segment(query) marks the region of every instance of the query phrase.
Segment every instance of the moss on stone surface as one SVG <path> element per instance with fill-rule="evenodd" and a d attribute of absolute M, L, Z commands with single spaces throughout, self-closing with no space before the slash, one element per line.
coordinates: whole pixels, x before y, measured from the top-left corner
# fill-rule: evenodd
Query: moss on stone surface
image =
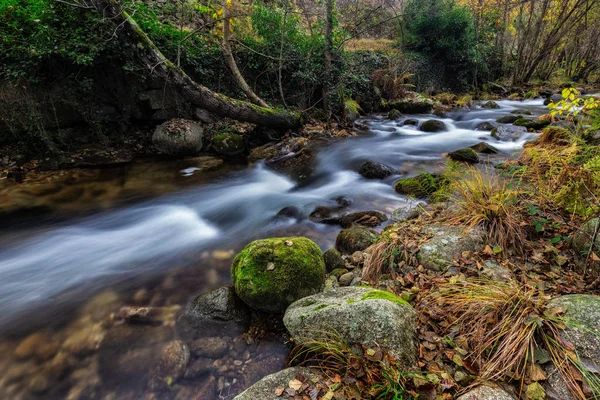
<path fill-rule="evenodd" d="M 550 121 L 524 118 L 518 118 L 520 119 L 515 120 L 513 124 L 517 126 L 522 126 L 527 128 L 536 130 L 541 129 L 550 124 Z"/>
<path fill-rule="evenodd" d="M 395 189 L 398 193 L 419 198 L 425 198 L 431 195 L 440 188 L 439 182 L 439 178 L 429 173 L 423 173 L 419 175 L 411 178 L 406 178 L 398 180 L 395 185 Z"/>
<path fill-rule="evenodd" d="M 374 243 L 376 239 L 375 233 L 365 227 L 356 225 L 341 231 L 336 238 L 336 247 L 341 253 L 352 254 L 357 251 L 362 251 Z"/>
<path fill-rule="evenodd" d="M 300 237 L 290 237 L 258 240 L 247 245 L 234 259 L 231 271 L 232 279 L 236 292 L 241 299 L 252 307 L 267 312 L 282 313 L 292 302 L 320 291 L 325 283 L 325 267 L 320 248 L 309 239 Z"/>
<path fill-rule="evenodd" d="M 235 156 L 240 155 L 244 153 L 246 149 L 246 144 L 244 139 L 241 135 L 233 133 L 223 133 L 215 135 L 212 139 L 212 145 L 216 152 L 222 155 L 229 156 Z"/>
<path fill-rule="evenodd" d="M 377 299 L 386 300 L 402 305 L 406 305 L 411 306 L 408 302 L 394 295 L 393 293 L 381 290 L 375 290 L 375 289 L 363 295 L 362 300 L 372 300 Z"/>

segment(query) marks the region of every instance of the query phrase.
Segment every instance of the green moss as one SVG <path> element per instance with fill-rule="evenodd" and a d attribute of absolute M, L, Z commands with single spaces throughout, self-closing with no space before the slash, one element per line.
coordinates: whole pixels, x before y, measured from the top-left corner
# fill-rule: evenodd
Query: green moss
<path fill-rule="evenodd" d="M 324 304 L 322 304 L 318 306 L 313 309 L 313 311 L 318 311 L 322 309 L 326 308 L 330 305 Z"/>
<path fill-rule="evenodd" d="M 283 312 L 293 301 L 319 292 L 324 284 L 325 280 L 325 267 L 320 248 L 309 239 L 300 237 L 266 239 L 254 241 L 245 247 L 234 259 L 231 271 L 232 279 L 236 292 L 241 299 L 254 308 L 269 312 Z"/>
<path fill-rule="evenodd" d="M 234 156 L 239 155 L 244 153 L 246 149 L 246 144 L 244 139 L 241 135 L 233 133 L 223 133 L 215 135 L 212 139 L 212 145 L 216 152 L 222 155 L 229 156 Z"/>
<path fill-rule="evenodd" d="M 520 118 L 516 120 L 515 120 L 513 124 L 517 126 L 521 126 L 525 127 L 529 129 L 541 129 L 550 124 L 550 120 L 537 120 L 525 118 Z"/>
<path fill-rule="evenodd" d="M 379 299 L 386 300 L 402 305 L 410 305 L 408 302 L 396 296 L 392 293 L 386 291 L 380 290 L 373 290 L 363 295 L 362 300 L 368 300 Z"/>
<path fill-rule="evenodd" d="M 431 195 L 439 189 L 439 178 L 429 173 L 424 173 L 415 177 L 402 179 L 398 180 L 395 185 L 395 189 L 398 193 L 419 198 L 425 198 Z"/>

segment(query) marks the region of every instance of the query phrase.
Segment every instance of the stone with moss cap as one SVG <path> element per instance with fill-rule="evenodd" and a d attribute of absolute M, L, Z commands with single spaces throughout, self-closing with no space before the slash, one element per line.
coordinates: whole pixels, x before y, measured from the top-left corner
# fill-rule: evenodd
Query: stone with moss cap
<path fill-rule="evenodd" d="M 414 310 L 408 303 L 389 292 L 363 287 L 339 287 L 297 301 L 290 305 L 284 316 L 284 324 L 297 343 L 301 343 L 311 340 L 323 340 L 323 332 L 331 333 L 349 345 L 357 344 L 368 346 L 378 345 L 396 359 L 400 368 L 412 368 L 416 362 L 416 349 L 414 341 L 416 314 Z"/>
<path fill-rule="evenodd" d="M 243 155 L 245 152 L 247 147 L 244 139 L 241 135 L 234 133 L 221 133 L 214 136 L 211 141 L 212 146 L 215 151 L 219 154 L 226 157 L 235 157 Z"/>
<path fill-rule="evenodd" d="M 309 239 L 301 237 L 287 237 L 257 240 L 247 245 L 234 259 L 231 270 L 232 279 L 237 295 L 250 307 L 267 312 L 278 313 L 284 312 L 288 305 L 301 298 L 317 293 L 322 290 L 325 280 L 325 264 L 319 247 Z"/>
<path fill-rule="evenodd" d="M 374 232 L 367 228 L 359 225 L 355 225 L 343 230 L 338 235 L 336 239 L 336 249 L 342 253 L 347 254 L 352 254 L 357 251 L 362 251 L 374 243 L 376 239 L 376 236 Z"/>
<path fill-rule="evenodd" d="M 543 128 L 547 126 L 552 122 L 548 120 L 531 119 L 527 118 L 519 118 L 512 123 L 516 126 L 520 126 L 524 127 L 528 129 L 538 130 Z"/>
<path fill-rule="evenodd" d="M 422 173 L 422 174 L 409 178 L 404 178 L 395 182 L 395 191 L 401 194 L 418 198 L 426 198 L 441 188 L 443 181 L 440 177 L 427 173 Z"/>

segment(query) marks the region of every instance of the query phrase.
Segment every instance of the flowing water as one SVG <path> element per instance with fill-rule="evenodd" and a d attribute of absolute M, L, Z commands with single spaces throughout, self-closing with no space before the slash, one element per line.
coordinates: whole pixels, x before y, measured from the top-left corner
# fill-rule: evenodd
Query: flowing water
<path fill-rule="evenodd" d="M 215 172 L 203 173 L 193 166 L 175 162 L 115 169 L 111 172 L 86 171 L 76 176 L 68 175 L 49 183 L 70 194 L 60 197 L 52 214 L 22 216 L 0 228 L 0 331 L 6 334 L 5 347 L 11 350 L 26 333 L 37 330 L 62 338 L 69 332 L 86 329 L 74 322 L 84 312 L 94 313 L 93 304 L 98 308 L 126 304 L 170 306 L 184 305 L 195 295 L 229 282 L 228 270 L 232 256 L 251 239 L 277 235 L 303 235 L 315 240 L 324 250 L 332 246 L 339 227 L 314 223 L 307 219 L 275 219 L 276 214 L 284 207 L 295 206 L 306 216 L 317 206 L 335 205 L 335 199 L 342 196 L 353 201 L 347 211 L 379 210 L 388 214 L 411 201 L 395 193 L 392 183 L 400 177 L 411 176 L 419 172 L 440 170 L 444 162 L 441 154 L 484 141 L 502 151 L 489 162 L 505 158 L 519 150 L 532 133 L 515 142 L 499 142 L 487 132 L 474 130 L 479 123 L 493 120 L 516 109 L 528 109 L 538 116 L 547 110 L 540 100 L 499 101 L 501 108 L 453 112 L 445 118 L 423 115 L 409 116 L 421 122 L 427 119 L 441 119 L 448 129 L 444 132 L 426 133 L 413 126 L 371 115 L 365 122 L 369 129 L 364 134 L 325 145 L 319 152 L 313 174 L 299 183 L 262 165 L 222 167 Z M 366 180 L 355 171 L 367 160 L 381 162 L 396 168 L 399 173 L 384 180 Z M 0 380 L 0 385 L 15 398 L 30 398 L 21 393 L 36 393 L 30 388 L 24 392 L 16 377 L 14 381 Z M 24 361 L 16 361 L 7 350 L 0 353 L 0 365 L 16 370 Z M 38 398 L 63 398 L 68 390 L 41 387 Z M 35 196 L 35 201 L 46 195 L 56 196 L 57 190 L 48 190 Z M 4 189 L 4 197 L 16 192 Z"/>

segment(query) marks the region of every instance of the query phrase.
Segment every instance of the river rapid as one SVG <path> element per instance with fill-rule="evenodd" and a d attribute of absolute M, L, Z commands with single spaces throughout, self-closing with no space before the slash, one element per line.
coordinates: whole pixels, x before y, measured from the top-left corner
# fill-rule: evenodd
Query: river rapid
<path fill-rule="evenodd" d="M 229 265 L 236 251 L 255 238 L 286 235 L 303 235 L 315 240 L 324 251 L 332 246 L 340 227 L 315 223 L 308 219 L 274 218 L 283 207 L 295 206 L 306 217 L 318 206 L 333 206 L 340 195 L 353 201 L 347 211 L 378 210 L 390 215 L 394 209 L 407 205 L 411 200 L 397 194 L 393 187 L 395 180 L 425 171 L 440 171 L 445 161 L 442 154 L 485 141 L 502 152 L 489 159 L 490 163 L 509 157 L 520 149 L 534 134 L 529 134 L 514 142 L 501 142 L 491 137 L 489 132 L 474 130 L 479 123 L 494 120 L 517 109 L 531 110 L 536 116 L 548 111 L 541 100 L 511 101 L 498 101 L 500 109 L 485 109 L 475 106 L 469 111 L 456 111 L 443 118 L 427 115 L 407 116 L 419 120 L 440 119 L 448 130 L 437 133 L 426 133 L 411 125 L 403 125 L 403 119 L 393 122 L 375 114 L 365 119 L 368 131 L 353 137 L 329 143 L 320 148 L 312 175 L 299 181 L 273 171 L 263 164 L 227 166 L 207 175 L 180 162 L 161 163 L 159 167 L 141 165 L 125 174 L 121 171 L 103 172 L 101 183 L 91 171 L 82 179 L 71 176 L 60 184 L 69 188 L 126 185 L 127 181 L 143 175 L 136 195 L 119 194 L 101 206 L 104 190 L 96 196 L 87 194 L 84 202 L 75 195 L 73 202 L 78 204 L 70 209 L 64 202 L 49 216 L 24 215 L 0 228 L 0 331 L 6 338 L 1 346 L 0 365 L 15 369 L 22 362 L 9 355 L 26 335 L 36 331 L 61 338 L 87 327 L 73 322 L 85 312 L 102 314 L 102 306 L 116 307 L 125 304 L 169 306 L 185 306 L 195 295 L 229 283 Z M 397 174 L 383 180 L 367 180 L 356 172 L 366 160 L 384 163 L 397 170 Z M 19 398 L 15 393 L 24 392 L 16 377 L 14 381 L 0 380 L 0 392 Z M 42 391 L 39 398 L 66 398 L 67 391 L 54 390 L 55 381 Z M 281 346 L 274 350 L 267 346 L 266 352 L 283 353 Z M 221 396 L 228 382 L 219 382 Z M 57 381 L 73 379 L 67 373 Z M 166 185 L 168 189 L 156 190 Z M 146 189 L 146 195 L 138 195 Z"/>

